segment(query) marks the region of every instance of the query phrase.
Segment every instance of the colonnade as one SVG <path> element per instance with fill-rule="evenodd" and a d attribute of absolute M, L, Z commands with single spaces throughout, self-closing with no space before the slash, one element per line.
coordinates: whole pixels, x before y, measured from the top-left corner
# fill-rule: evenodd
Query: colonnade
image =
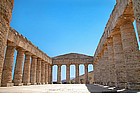
<path fill-rule="evenodd" d="M 40 58 L 31 54 L 30 52 L 25 51 L 21 48 L 16 48 L 16 46 L 8 45 L 6 49 L 6 51 L 4 63 L 2 74 L 1 86 L 14 86 L 12 85 L 18 86 L 27 85 L 46 84 L 51 83 L 51 70 L 50 67 L 52 66 Z M 17 50 L 16 62 L 15 65 L 14 72 L 14 76 L 12 76 L 12 72 L 14 63 L 14 58 L 15 50 Z"/>
<path fill-rule="evenodd" d="M 140 89 L 140 53 L 138 43 L 138 38 L 137 40 L 135 29 L 133 24 L 134 20 L 134 16 L 129 13 L 129 14 L 124 13 L 118 20 L 116 25 L 111 31 L 110 33 L 108 30 L 108 37 L 103 36 L 96 51 L 94 58 L 94 75 L 95 83 L 100 84 L 112 86 L 115 86 L 119 88 L 138 89 Z"/>
<path fill-rule="evenodd" d="M 79 72 L 79 65 L 81 64 L 74 64 L 75 66 L 75 77 L 76 75 L 75 79 L 76 79 L 75 83 L 78 84 L 80 83 L 79 75 L 80 77 Z M 62 71 L 61 70 L 62 64 L 60 65 L 59 63 L 57 66 L 57 83 L 59 83 L 60 85 L 62 78 L 61 80 L 61 75 Z M 70 67 L 71 65 L 70 64 L 66 64 L 66 83 L 70 83 L 70 79 L 71 81 L 70 76 Z M 90 64 L 84 64 L 85 76 L 85 77 L 84 81 L 85 79 L 84 83 L 87 84 L 88 84 L 88 65 Z"/>

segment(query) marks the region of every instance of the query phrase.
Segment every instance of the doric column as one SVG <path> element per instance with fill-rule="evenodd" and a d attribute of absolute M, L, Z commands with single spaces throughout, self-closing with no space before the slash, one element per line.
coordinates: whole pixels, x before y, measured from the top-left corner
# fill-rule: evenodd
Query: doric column
<path fill-rule="evenodd" d="M 133 2 L 134 16 L 135 16 L 137 28 L 139 37 L 139 42 L 140 40 L 140 0 L 132 0 Z"/>
<path fill-rule="evenodd" d="M 75 83 L 78 84 L 79 84 L 79 64 L 77 64 L 75 65 L 76 71 L 76 79 Z"/>
<path fill-rule="evenodd" d="M 48 79 L 49 80 L 48 78 L 49 74 L 48 76 L 49 72 L 48 63 L 46 63 L 45 66 L 45 84 L 48 84 L 49 83 Z"/>
<path fill-rule="evenodd" d="M 128 88 L 131 89 L 140 89 L 140 56 L 138 44 L 136 37 L 135 31 L 133 25 L 133 24 L 130 20 L 125 22 L 121 25 L 120 29 L 121 31 L 122 43 L 125 57 L 126 71 L 127 80 Z"/>
<path fill-rule="evenodd" d="M 36 74 L 37 80 L 37 84 L 40 85 L 41 83 L 41 61 L 42 61 L 39 57 L 37 60 L 37 74 L 36 72 L 37 76 Z"/>
<path fill-rule="evenodd" d="M 49 78 L 48 76 L 49 80 L 49 84 L 52 84 L 52 65 L 49 65 L 48 69 L 49 67 Z"/>
<path fill-rule="evenodd" d="M 57 76 L 57 83 L 60 84 L 61 82 L 61 65 L 58 65 Z"/>
<path fill-rule="evenodd" d="M 95 60 L 93 66 L 94 64 L 94 82 L 95 84 L 99 84 L 100 71 L 99 66 L 99 59 L 96 58 L 96 62 Z"/>
<path fill-rule="evenodd" d="M 23 50 L 19 48 L 18 50 L 17 48 L 17 55 L 15 68 L 14 73 L 14 85 L 17 86 L 22 86 L 23 85 L 22 81 L 22 77 L 23 73 L 21 72 L 23 72 L 23 68 L 24 54 L 24 50 Z"/>
<path fill-rule="evenodd" d="M 6 52 L 4 63 L 3 71 L 2 76 L 2 86 L 7 86 L 5 87 L 13 86 L 12 79 L 12 73 L 14 58 L 15 46 L 8 46 Z"/>
<path fill-rule="evenodd" d="M 25 59 L 24 63 L 23 76 L 23 84 L 26 85 L 30 85 L 31 84 L 30 81 L 30 68 L 31 64 L 30 61 L 31 57 L 30 53 L 26 52 L 28 53 L 25 53 Z"/>
<path fill-rule="evenodd" d="M 32 56 L 31 67 L 31 83 L 32 85 L 36 85 L 36 78 L 37 64 L 37 57 L 36 56 Z"/>
<path fill-rule="evenodd" d="M 99 65 L 100 71 L 100 84 L 103 85 L 104 85 L 105 81 L 105 72 L 104 74 L 105 68 L 104 58 L 103 51 L 100 58 L 100 67 Z"/>
<path fill-rule="evenodd" d="M 113 39 L 114 55 L 115 68 L 116 72 L 116 86 L 120 88 L 126 88 L 126 67 L 125 63 L 124 52 L 123 50 L 121 37 L 120 30 L 118 29 L 116 29 L 113 34 Z"/>
<path fill-rule="evenodd" d="M 88 78 L 88 64 L 84 64 L 85 70 L 85 84 L 88 84 L 89 83 Z"/>
<path fill-rule="evenodd" d="M 41 73 L 41 83 L 44 84 L 45 84 L 45 62 L 43 60 L 41 64 L 41 70 L 42 68 Z"/>
<path fill-rule="evenodd" d="M 13 6 L 14 0 L 10 1 L 12 0 L 1 0 L 0 3 L 0 87 L 1 85 L 1 81 L 3 68 L 4 60 L 4 54 L 7 42 L 7 39 L 9 30 L 9 26 L 11 18 Z"/>
<path fill-rule="evenodd" d="M 115 65 L 114 58 L 114 54 L 113 39 L 111 38 L 107 41 L 108 51 L 108 57 L 109 71 L 109 86 L 115 86 L 116 80 Z"/>
<path fill-rule="evenodd" d="M 70 64 L 67 64 L 66 67 L 66 81 L 68 85 L 70 81 Z"/>
<path fill-rule="evenodd" d="M 104 82 L 103 80 L 104 83 L 102 84 L 107 85 L 109 85 L 109 68 L 108 55 L 108 50 L 107 46 L 104 46 L 104 52 L 103 57 L 104 69 L 104 73 L 103 71 L 104 77 Z"/>

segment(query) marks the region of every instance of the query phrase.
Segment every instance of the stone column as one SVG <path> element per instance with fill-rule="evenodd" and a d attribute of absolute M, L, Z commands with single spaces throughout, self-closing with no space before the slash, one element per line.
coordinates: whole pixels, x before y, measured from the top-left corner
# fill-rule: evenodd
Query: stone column
<path fill-rule="evenodd" d="M 70 64 L 67 64 L 66 67 L 66 81 L 68 85 L 70 82 Z"/>
<path fill-rule="evenodd" d="M 128 88 L 131 89 L 140 89 L 140 56 L 138 44 L 136 37 L 135 31 L 133 25 L 133 23 L 129 20 L 130 21 L 125 21 L 121 26 L 120 28 L 121 32 L 122 42 L 125 58 L 126 68 L 126 72 Z"/>
<path fill-rule="evenodd" d="M 109 68 L 108 55 L 108 50 L 107 46 L 104 46 L 104 53 L 103 57 L 104 69 L 103 73 L 104 75 L 104 82 L 103 80 L 104 83 L 103 84 L 107 86 L 108 84 L 109 86 Z"/>
<path fill-rule="evenodd" d="M 7 42 L 7 39 L 9 30 L 9 26 L 11 18 L 13 6 L 14 0 L 10 1 L 12 0 L 1 0 L 0 3 L 0 87 L 1 85 L 1 81 L 3 68 L 4 60 L 4 54 Z"/>
<path fill-rule="evenodd" d="M 30 81 L 30 70 L 31 62 L 31 58 L 30 60 L 31 56 L 30 53 L 27 52 L 25 55 L 24 67 L 23 72 L 23 84 L 26 85 L 30 85 L 31 84 Z"/>
<path fill-rule="evenodd" d="M 23 85 L 22 81 L 23 69 L 24 53 L 24 50 L 23 50 L 19 48 L 18 50 L 17 48 L 17 55 L 15 68 L 14 73 L 14 85 L 17 86 L 22 86 Z"/>
<path fill-rule="evenodd" d="M 61 82 L 61 65 L 58 65 L 57 78 L 57 83 L 60 84 Z"/>
<path fill-rule="evenodd" d="M 12 71 L 13 67 L 14 57 L 15 47 L 13 46 L 8 46 L 6 52 L 4 63 L 3 71 L 2 76 L 2 86 L 7 86 L 5 87 L 13 86 L 12 79 Z"/>
<path fill-rule="evenodd" d="M 49 65 L 48 69 L 49 67 L 49 78 L 48 76 L 49 80 L 49 84 L 52 84 L 52 65 Z"/>
<path fill-rule="evenodd" d="M 115 67 L 116 73 L 116 87 L 121 88 L 126 88 L 126 81 L 127 83 L 126 78 L 126 67 L 125 62 L 124 53 L 122 45 L 120 30 L 119 29 L 115 29 L 117 30 L 114 30 L 113 36 L 113 40 L 114 54 Z"/>
<path fill-rule="evenodd" d="M 100 73 L 99 75 L 100 71 L 99 66 L 99 61 L 96 57 L 96 62 L 95 60 L 93 66 L 94 64 L 94 82 L 95 84 L 99 84 L 99 79 Z"/>
<path fill-rule="evenodd" d="M 78 84 L 79 84 L 79 64 L 77 64 L 75 65 L 76 71 L 76 79 L 75 83 Z"/>
<path fill-rule="evenodd" d="M 88 64 L 84 64 L 85 70 L 85 84 L 88 84 L 89 83 L 88 78 Z"/>
<path fill-rule="evenodd" d="M 136 20 L 137 29 L 139 37 L 139 42 L 140 40 L 140 0 L 132 0 L 133 2 L 134 15 Z"/>
<path fill-rule="evenodd" d="M 37 57 L 36 56 L 32 56 L 31 67 L 31 83 L 32 85 L 36 85 L 36 77 L 37 63 Z"/>
<path fill-rule="evenodd" d="M 115 65 L 114 58 L 114 54 L 113 39 L 111 38 L 107 41 L 108 51 L 108 56 L 109 70 L 109 86 L 115 86 L 116 80 Z"/>
<path fill-rule="evenodd" d="M 45 66 L 45 84 L 48 84 L 49 83 L 48 78 L 49 74 L 48 76 L 49 72 L 48 63 L 46 63 Z"/>
<path fill-rule="evenodd" d="M 44 84 L 45 84 L 45 62 L 43 60 L 41 64 L 41 70 L 42 68 L 41 73 L 41 83 Z"/>
<path fill-rule="evenodd" d="M 36 74 L 37 81 L 37 84 L 40 85 L 41 85 L 41 59 L 39 57 L 37 60 L 37 74 L 36 72 L 37 76 Z"/>

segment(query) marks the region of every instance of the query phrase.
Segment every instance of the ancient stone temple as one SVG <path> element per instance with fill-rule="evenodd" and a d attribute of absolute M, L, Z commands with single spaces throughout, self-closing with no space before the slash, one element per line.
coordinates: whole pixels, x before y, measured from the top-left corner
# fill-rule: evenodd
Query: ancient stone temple
<path fill-rule="evenodd" d="M 81 54 L 72 53 L 59 56 L 51 58 L 46 53 L 42 52 L 39 48 L 34 45 L 25 37 L 10 27 L 10 23 L 14 1 L 15 0 L 1 0 L 0 3 L 0 86 L 15 86 L 43 84 L 52 84 L 52 69 L 55 64 L 58 68 L 57 75 L 57 83 L 61 83 L 61 66 L 66 64 L 66 80 L 68 84 L 70 80 L 70 65 L 75 65 L 76 70 L 75 73 L 76 77 L 75 78 L 76 83 L 79 83 L 79 65 L 84 64 L 85 73 L 84 76 L 84 83 L 87 84 L 88 82 L 88 65 L 93 63 L 94 67 L 94 83 L 98 84 L 110 86 L 114 86 L 118 88 L 136 89 L 140 89 L 140 52 L 138 44 L 138 41 L 140 41 L 140 0 L 116 0 L 116 4 L 113 10 L 107 23 L 103 34 L 98 45 L 94 56 L 89 56 Z M 15 66 L 14 63 L 15 51 L 17 52 Z M 12 71 L 14 67 L 14 76 L 12 76 Z M 134 20 L 136 24 L 136 29 L 134 26 Z"/>
<path fill-rule="evenodd" d="M 95 83 L 112 86 L 115 86 L 119 88 L 138 89 L 140 89 L 140 53 L 138 45 L 138 40 L 136 37 L 136 32 L 134 28 L 133 22 L 136 21 L 137 31 L 138 31 L 138 35 L 140 38 L 140 0 L 117 0 L 117 4 L 115 6 L 114 10 L 113 10 L 99 43 L 94 56 L 94 67 Z M 105 74 L 103 72 L 104 70 Z"/>
<path fill-rule="evenodd" d="M 53 65 L 57 65 L 58 66 L 57 79 L 57 83 L 61 83 L 61 67 L 62 65 L 66 65 L 66 82 L 69 83 L 71 79 L 70 78 L 70 65 L 75 65 L 76 70 L 75 72 L 76 78 L 75 83 L 79 84 L 80 83 L 79 76 L 79 66 L 80 64 L 84 64 L 85 72 L 85 76 L 84 81 L 85 79 L 84 83 L 87 84 L 88 82 L 88 65 L 92 64 L 93 66 L 93 57 L 91 56 L 89 56 L 81 54 L 73 53 L 69 53 L 71 54 L 60 55 L 62 56 L 53 57 Z"/>

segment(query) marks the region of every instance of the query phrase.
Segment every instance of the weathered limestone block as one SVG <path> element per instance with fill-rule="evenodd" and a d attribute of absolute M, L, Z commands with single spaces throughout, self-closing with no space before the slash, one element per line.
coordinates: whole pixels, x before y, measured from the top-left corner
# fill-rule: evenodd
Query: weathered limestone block
<path fill-rule="evenodd" d="M 125 88 L 127 87 L 126 84 L 127 86 L 126 82 L 127 84 L 126 75 L 126 67 L 124 54 L 123 50 L 121 36 L 119 28 L 118 30 L 114 31 L 113 35 L 113 39 L 114 55 L 115 66 L 116 74 L 116 87 L 121 88 Z"/>
<path fill-rule="evenodd" d="M 84 65 L 85 69 L 85 84 L 86 84 L 90 83 L 88 81 L 88 64 L 86 64 Z"/>
<path fill-rule="evenodd" d="M 79 84 L 79 64 L 77 64 L 75 65 L 76 71 L 76 79 L 75 83 L 78 84 Z"/>
<path fill-rule="evenodd" d="M 7 39 L 9 30 L 9 26 L 11 18 L 13 6 L 14 0 L 10 1 L 12 0 L 1 0 L 0 3 L 0 87 L 1 85 L 1 78 L 3 69 L 4 57 L 4 53 L 7 42 Z"/>
<path fill-rule="evenodd" d="M 61 81 L 61 65 L 58 65 L 57 76 L 57 83 L 59 83 L 60 85 Z"/>
<path fill-rule="evenodd" d="M 31 67 L 31 83 L 32 85 L 36 85 L 36 77 L 37 63 L 37 57 L 36 56 L 32 56 Z"/>
<path fill-rule="evenodd" d="M 48 84 L 49 83 L 48 79 L 49 80 L 48 78 L 49 74 L 48 76 L 49 72 L 48 63 L 46 63 L 45 66 L 45 84 Z"/>
<path fill-rule="evenodd" d="M 21 49 L 17 49 L 17 55 L 15 68 L 14 73 L 14 85 L 17 86 L 22 86 L 23 85 L 22 80 L 22 75 L 23 65 L 24 55 L 24 51 Z"/>
<path fill-rule="evenodd" d="M 69 83 L 70 81 L 70 65 L 68 63 L 66 66 L 66 82 Z"/>
<path fill-rule="evenodd" d="M 49 67 L 49 78 L 48 76 L 49 80 L 49 84 L 52 84 L 52 65 L 49 65 L 48 69 Z"/>
<path fill-rule="evenodd" d="M 42 68 L 41 73 L 41 83 L 44 84 L 45 84 L 45 62 L 43 60 L 41 64 L 41 70 Z"/>
<path fill-rule="evenodd" d="M 8 46 L 6 52 L 4 63 L 3 71 L 2 76 L 2 86 L 7 86 L 5 87 L 13 86 L 12 79 L 12 71 L 13 67 L 14 57 L 15 47 L 13 46 Z"/>
<path fill-rule="evenodd" d="M 133 2 L 134 16 L 135 16 L 137 28 L 139 37 L 139 42 L 140 40 L 140 0 L 132 0 Z"/>
<path fill-rule="evenodd" d="M 36 74 L 37 81 L 37 84 L 40 85 L 41 83 L 41 62 L 42 60 L 38 58 L 37 61 L 37 74 L 36 72 L 37 76 Z"/>
<path fill-rule="evenodd" d="M 138 43 L 136 37 L 135 31 L 133 25 L 133 23 L 129 20 L 130 21 L 125 21 L 120 28 L 121 32 L 122 41 L 123 49 L 125 57 L 126 70 L 127 82 L 128 85 L 127 85 L 129 89 L 140 89 L 140 59 Z"/>
<path fill-rule="evenodd" d="M 31 64 L 30 61 L 31 57 L 30 53 L 26 53 L 25 56 L 24 68 L 23 73 L 23 84 L 26 85 L 30 85 L 31 84 L 30 81 L 30 68 Z"/>
<path fill-rule="evenodd" d="M 114 53 L 113 40 L 114 39 L 110 38 L 107 43 L 108 49 L 108 56 L 109 70 L 109 82 L 110 80 L 109 86 L 115 86 L 116 80 L 115 66 L 114 57 Z"/>

